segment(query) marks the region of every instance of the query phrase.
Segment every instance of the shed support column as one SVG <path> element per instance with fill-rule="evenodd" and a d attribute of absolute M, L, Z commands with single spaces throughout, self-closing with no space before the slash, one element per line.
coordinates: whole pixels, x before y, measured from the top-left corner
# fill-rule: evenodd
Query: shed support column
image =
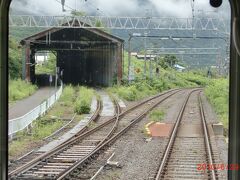
<path fill-rule="evenodd" d="M 122 44 L 117 44 L 117 84 L 119 85 L 121 84 L 122 76 L 122 55 L 123 49 L 121 48 L 123 48 Z"/>
<path fill-rule="evenodd" d="M 23 72 L 22 76 L 23 80 L 28 80 L 26 81 L 30 82 L 30 45 L 27 41 L 26 45 L 24 45 L 23 50 L 22 68 L 22 74 Z"/>
<path fill-rule="evenodd" d="M 30 55 L 30 62 L 29 66 L 30 72 L 30 79 L 32 83 L 35 83 L 35 50 L 32 50 L 31 48 Z"/>

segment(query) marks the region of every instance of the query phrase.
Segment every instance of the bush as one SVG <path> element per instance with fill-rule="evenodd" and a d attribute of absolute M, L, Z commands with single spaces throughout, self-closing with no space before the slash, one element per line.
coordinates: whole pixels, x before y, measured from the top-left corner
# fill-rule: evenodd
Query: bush
<path fill-rule="evenodd" d="M 32 84 L 22 80 L 18 79 L 16 80 L 10 80 L 9 83 L 9 101 L 12 102 L 19 100 L 20 100 L 31 95 L 36 91 L 37 87 L 36 85 L 32 85 Z"/>
<path fill-rule="evenodd" d="M 91 109 L 89 103 L 87 103 L 85 99 L 81 101 L 77 101 L 77 103 L 75 105 L 75 112 L 78 114 L 85 114 L 89 113 Z"/>
<path fill-rule="evenodd" d="M 223 123 L 225 128 L 229 127 L 228 126 L 228 106 L 229 102 L 228 101 L 229 85 L 229 81 L 226 79 L 218 79 L 216 80 L 212 80 L 211 84 L 208 85 L 205 90 L 205 93 L 208 99 L 213 106 L 222 123 Z"/>
<path fill-rule="evenodd" d="M 204 87 L 208 85 L 210 80 L 206 77 L 202 71 L 198 72 L 190 71 L 192 72 L 178 72 L 171 68 L 164 69 L 158 66 L 160 70 L 159 76 L 156 76 L 153 72 L 153 78 L 151 79 L 148 77 L 145 78 L 143 69 L 144 61 L 139 60 L 134 57 L 133 56 L 131 61 L 135 71 L 135 80 L 129 84 L 127 78 L 126 80 L 128 70 L 127 69 L 128 65 L 126 59 L 127 59 L 127 55 L 125 52 L 124 56 L 125 60 L 124 71 L 124 78 L 122 86 L 116 86 L 108 89 L 120 97 L 128 101 L 133 101 L 153 95 L 160 92 L 174 88 L 179 88 L 200 87 L 198 86 Z M 147 63 L 147 74 L 149 74 L 149 63 Z M 137 72 L 136 69 L 141 69 Z"/>
<path fill-rule="evenodd" d="M 93 95 L 93 90 L 85 87 L 80 87 L 79 89 L 78 96 L 74 105 L 74 111 L 78 114 L 86 114 L 90 112 L 91 108 L 91 103 Z"/>
<path fill-rule="evenodd" d="M 135 86 L 130 86 L 126 87 L 119 87 L 117 91 L 117 94 L 121 97 L 122 97 L 127 100 L 129 101 L 133 101 L 137 99 L 137 90 Z"/>
<path fill-rule="evenodd" d="M 42 139 L 50 135 L 55 131 L 61 127 L 63 126 L 64 122 L 60 120 L 56 120 L 41 118 L 43 119 L 37 120 L 39 121 L 34 121 L 34 126 L 33 124 L 34 128 L 33 127 L 32 132 L 34 139 Z"/>
<path fill-rule="evenodd" d="M 209 84 L 209 80 L 208 78 L 198 74 L 192 72 L 189 72 L 185 73 L 179 74 L 179 76 L 188 81 L 198 86 L 204 87 L 208 85 Z"/>
<path fill-rule="evenodd" d="M 9 69 L 9 75 L 11 79 L 14 79 L 21 78 L 22 63 L 21 56 L 21 51 L 18 47 L 18 43 L 14 38 L 10 36 L 9 43 L 9 61 L 8 65 Z"/>

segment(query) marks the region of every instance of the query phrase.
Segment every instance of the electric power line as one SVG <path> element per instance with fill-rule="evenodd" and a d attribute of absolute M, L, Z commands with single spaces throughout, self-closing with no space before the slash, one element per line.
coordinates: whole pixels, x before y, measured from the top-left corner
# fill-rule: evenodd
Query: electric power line
<path fill-rule="evenodd" d="M 70 6 L 66 4 L 64 6 L 72 10 L 76 10 Z M 57 2 L 61 4 L 62 5 L 61 1 L 57 0 L 54 0 Z"/>

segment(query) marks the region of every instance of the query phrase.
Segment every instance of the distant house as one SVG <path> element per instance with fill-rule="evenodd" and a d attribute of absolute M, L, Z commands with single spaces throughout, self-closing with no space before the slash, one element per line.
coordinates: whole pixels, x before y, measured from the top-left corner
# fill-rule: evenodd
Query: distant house
<path fill-rule="evenodd" d="M 131 52 L 131 56 L 137 56 L 139 54 L 136 52 Z"/>
<path fill-rule="evenodd" d="M 176 64 L 175 63 L 174 67 L 177 71 L 182 72 L 186 69 L 186 68 L 180 65 Z"/>
<path fill-rule="evenodd" d="M 156 55 L 146 55 L 146 59 L 149 60 L 149 59 L 154 60 L 154 57 L 155 59 Z M 137 59 L 144 59 L 145 55 L 136 55 Z"/>
<path fill-rule="evenodd" d="M 37 64 L 41 65 L 46 61 L 48 60 L 48 53 L 43 52 L 39 52 L 35 54 L 35 59 Z"/>

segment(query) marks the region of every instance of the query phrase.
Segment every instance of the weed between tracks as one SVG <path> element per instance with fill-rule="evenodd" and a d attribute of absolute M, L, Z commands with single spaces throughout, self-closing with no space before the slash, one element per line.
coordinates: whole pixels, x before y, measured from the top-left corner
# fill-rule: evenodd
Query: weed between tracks
<path fill-rule="evenodd" d="M 152 110 L 149 115 L 150 121 L 158 122 L 162 121 L 165 115 L 165 112 L 163 110 L 155 109 L 156 110 Z"/>
<path fill-rule="evenodd" d="M 86 114 L 90 112 L 91 108 L 91 103 L 93 95 L 94 94 L 92 89 L 90 89 L 86 87 L 80 87 L 79 89 L 78 96 L 74 105 L 74 111 L 78 114 Z"/>

